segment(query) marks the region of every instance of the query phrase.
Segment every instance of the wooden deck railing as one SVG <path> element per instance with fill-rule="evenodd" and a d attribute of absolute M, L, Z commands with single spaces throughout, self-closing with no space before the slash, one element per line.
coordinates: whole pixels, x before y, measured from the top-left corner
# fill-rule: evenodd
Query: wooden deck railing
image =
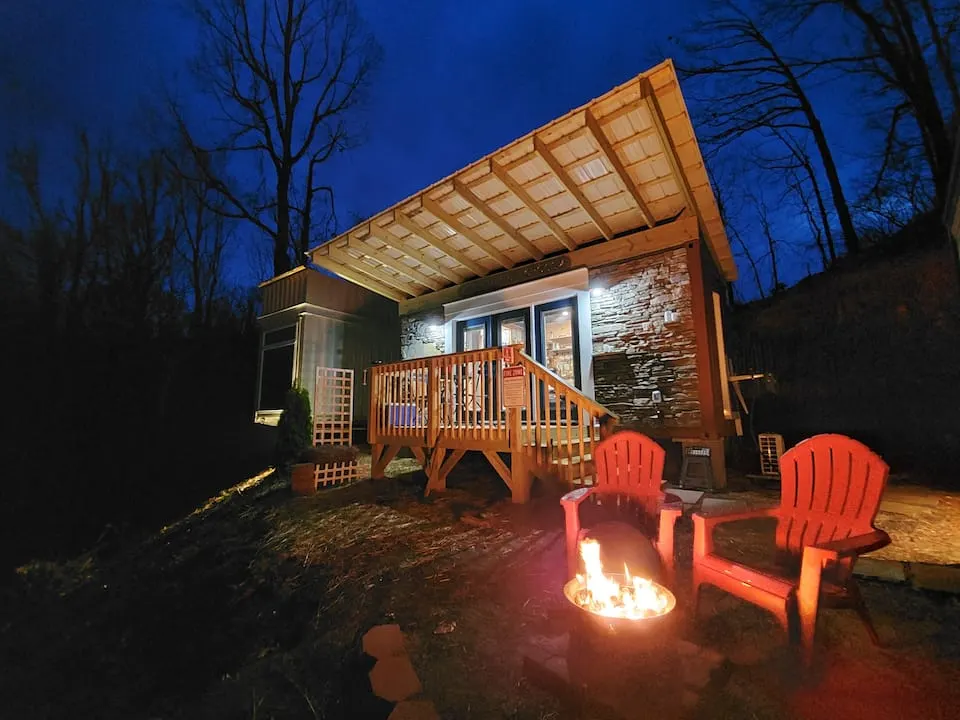
<path fill-rule="evenodd" d="M 562 378 L 522 353 L 521 360 L 527 371 L 526 406 L 524 410 L 520 430 L 520 443 L 539 466 L 557 466 L 555 471 L 568 484 L 573 485 L 584 480 L 592 474 L 588 460 L 594 443 L 599 439 L 601 419 L 612 412 L 566 383 Z"/>
<path fill-rule="evenodd" d="M 592 445 L 598 438 L 600 419 L 610 412 L 525 354 L 519 353 L 519 362 L 527 369 L 524 407 L 507 409 L 503 406 L 502 369 L 502 351 L 498 348 L 418 359 L 372 367 L 370 377 L 370 417 L 368 437 L 371 446 L 409 446 L 415 450 L 436 448 L 521 453 L 530 460 L 536 474 L 556 473 L 571 485 L 590 476 L 588 458 Z"/>

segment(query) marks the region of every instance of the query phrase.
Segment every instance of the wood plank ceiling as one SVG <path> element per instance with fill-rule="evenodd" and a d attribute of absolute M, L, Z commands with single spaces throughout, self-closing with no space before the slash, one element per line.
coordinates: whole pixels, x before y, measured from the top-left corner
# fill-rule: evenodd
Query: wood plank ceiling
<path fill-rule="evenodd" d="M 386 297 L 401 301 L 491 273 L 667 222 L 686 209 L 695 215 L 717 266 L 728 280 L 736 279 L 736 267 L 672 63 L 667 61 L 394 206 L 309 252 L 313 263 Z"/>

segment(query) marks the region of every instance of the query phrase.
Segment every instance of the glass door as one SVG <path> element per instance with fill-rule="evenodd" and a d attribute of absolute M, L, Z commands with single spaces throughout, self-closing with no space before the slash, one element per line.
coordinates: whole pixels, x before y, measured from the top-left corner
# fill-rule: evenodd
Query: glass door
<path fill-rule="evenodd" d="M 492 321 L 495 337 L 495 346 L 500 348 L 510 345 L 521 345 L 527 354 L 531 354 L 530 312 L 529 308 L 525 308 L 507 312 L 494 316 Z M 493 379 L 492 393 L 494 393 L 494 398 L 499 398 L 499 373 Z M 506 418 L 506 408 L 500 407 L 501 418 Z M 526 418 L 526 408 L 521 408 L 521 418 Z"/>
<path fill-rule="evenodd" d="M 537 360 L 570 385 L 579 389 L 581 385 L 580 373 L 578 325 L 576 297 L 535 307 L 535 314 L 537 331 Z M 554 423 L 566 417 L 566 401 L 560 404 L 560 418 L 556 417 L 557 408 L 555 391 L 551 388 L 548 393 L 541 383 L 540 394 L 541 401 L 549 411 L 550 418 Z"/>
<path fill-rule="evenodd" d="M 579 346 L 576 297 L 536 307 L 538 337 L 537 360 L 574 387 L 580 388 Z"/>
<path fill-rule="evenodd" d="M 482 362 L 471 362 L 459 365 L 452 378 L 453 386 L 449 391 L 454 402 L 455 413 L 457 418 L 477 417 L 485 406 L 486 393 L 490 392 L 490 384 Z M 490 347 L 492 338 L 490 316 L 457 322 L 457 352 L 465 352 L 483 350 Z"/>

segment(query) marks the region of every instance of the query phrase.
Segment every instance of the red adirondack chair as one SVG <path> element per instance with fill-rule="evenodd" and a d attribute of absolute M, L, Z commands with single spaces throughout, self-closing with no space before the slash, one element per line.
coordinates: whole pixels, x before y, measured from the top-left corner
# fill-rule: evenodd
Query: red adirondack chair
<path fill-rule="evenodd" d="M 889 545 L 889 535 L 873 526 L 889 471 L 887 464 L 866 446 L 844 435 L 824 434 L 804 440 L 781 457 L 781 506 L 719 516 L 694 515 L 694 593 L 698 602 L 703 583 L 713 585 L 772 612 L 790 634 L 794 627 L 792 618 L 797 614 L 804 660 L 811 660 L 819 604 L 856 609 L 875 645 L 880 643 L 852 573 L 858 555 Z M 714 554 L 713 531 L 717 524 L 760 517 L 777 517 L 776 545 L 780 562 L 791 561 L 795 572 L 765 573 Z"/>
<path fill-rule="evenodd" d="M 637 432 L 626 430 L 611 435 L 597 444 L 593 452 L 595 469 L 593 486 L 571 491 L 562 497 L 561 503 L 565 511 L 568 576 L 572 578 L 577 573 L 579 541 L 587 531 L 581 528 L 580 505 L 588 498 L 617 500 L 634 506 L 658 527 L 658 537 L 653 541 L 668 580 L 672 581 L 674 565 L 674 526 L 682 511 L 682 501 L 674 495 L 664 493 L 661 489 L 665 454 L 663 448 L 651 438 Z"/>

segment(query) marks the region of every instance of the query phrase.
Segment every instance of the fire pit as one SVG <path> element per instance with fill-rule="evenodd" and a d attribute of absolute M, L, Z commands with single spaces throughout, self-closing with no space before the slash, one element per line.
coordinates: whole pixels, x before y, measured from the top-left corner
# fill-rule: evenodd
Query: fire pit
<path fill-rule="evenodd" d="M 638 717 L 638 709 L 643 707 L 643 716 L 667 720 L 686 716 L 723 662 L 720 655 L 679 638 L 675 595 L 655 579 L 657 570 L 648 560 L 653 550 L 645 536 L 609 533 L 599 539 L 586 537 L 579 544 L 583 571 L 564 585 L 564 594 L 572 609 L 559 615 L 564 628 L 560 635 L 531 637 L 524 645 L 523 668 L 531 682 L 557 695 L 576 717 L 598 715 L 627 719 Z M 604 573 L 604 563 L 611 567 L 623 567 L 623 573 Z"/>
<path fill-rule="evenodd" d="M 661 625 L 677 605 L 675 597 L 669 589 L 650 579 L 633 575 L 625 563 L 623 573 L 605 573 L 600 557 L 600 543 L 593 539 L 583 539 L 580 544 L 580 554 L 584 564 L 584 571 L 564 585 L 564 595 L 572 604 L 582 610 L 594 628 L 606 635 L 632 634 L 638 632 L 649 632 L 652 625 Z"/>

